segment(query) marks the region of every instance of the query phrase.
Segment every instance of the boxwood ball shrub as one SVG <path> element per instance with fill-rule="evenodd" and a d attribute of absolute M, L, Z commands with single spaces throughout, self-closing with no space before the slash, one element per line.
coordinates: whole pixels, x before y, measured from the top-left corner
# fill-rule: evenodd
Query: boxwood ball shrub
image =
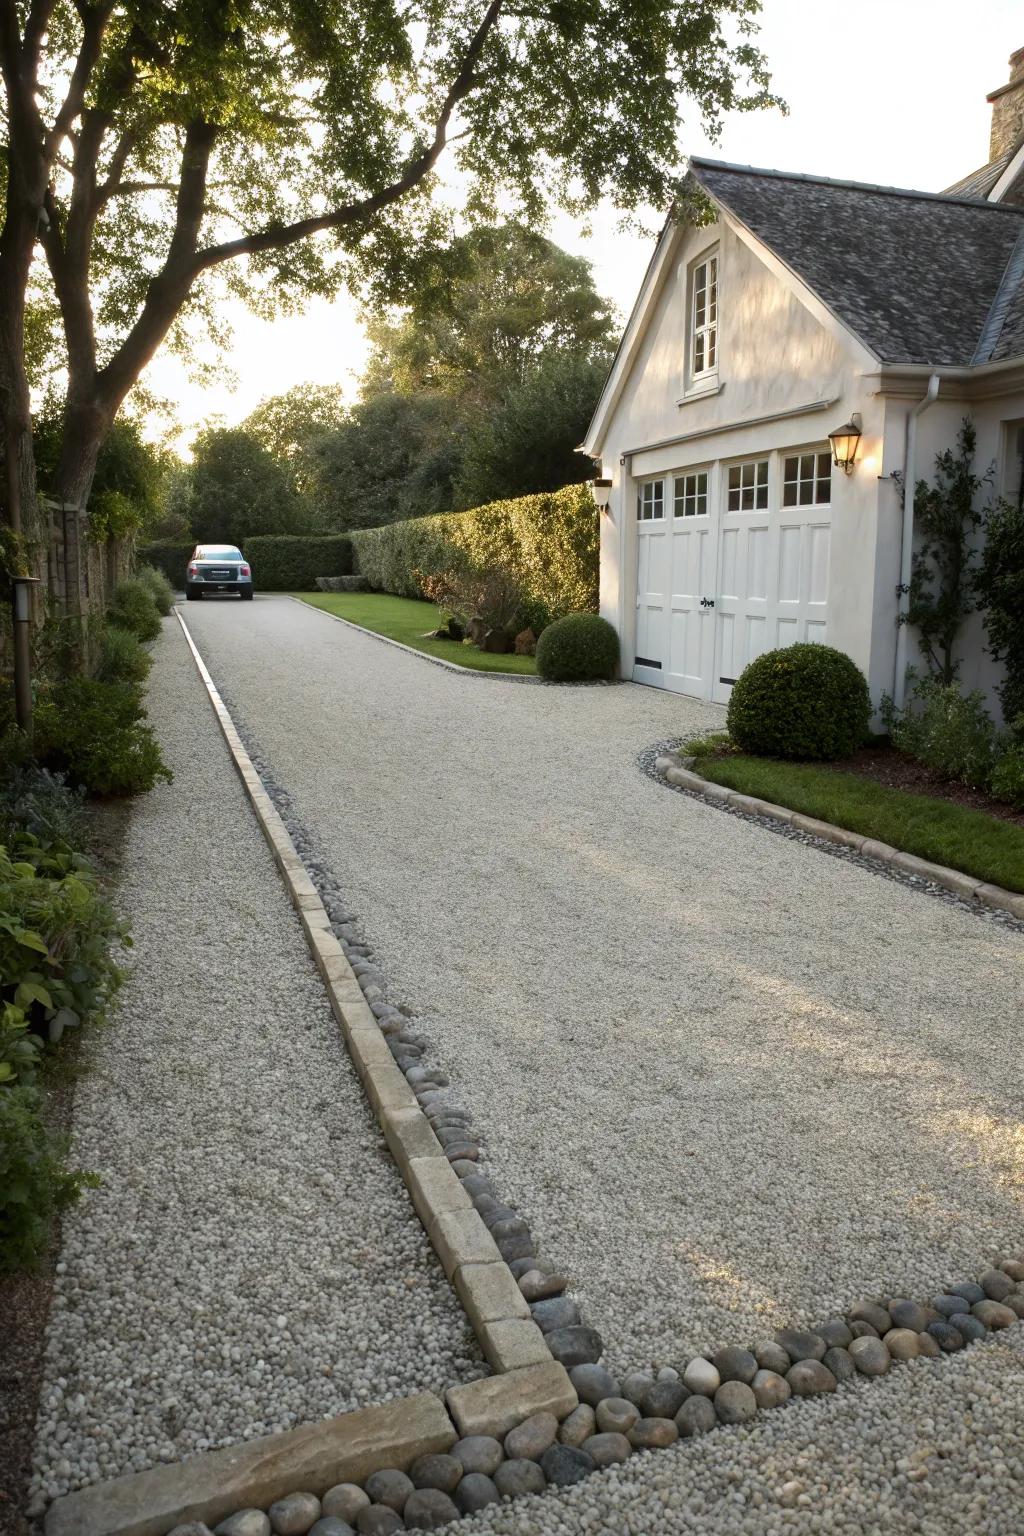
<path fill-rule="evenodd" d="M 732 691 L 726 718 L 730 735 L 742 751 L 757 755 L 789 759 L 833 760 L 850 754 L 863 744 L 867 733 L 871 710 L 867 680 L 849 657 L 831 646 L 801 643 L 764 653 L 742 672 Z"/>
<path fill-rule="evenodd" d="M 174 589 L 164 572 L 151 565 L 143 564 L 137 570 L 137 578 L 149 589 L 160 614 L 165 617 L 171 613 L 174 602 Z"/>
<path fill-rule="evenodd" d="M 592 612 L 566 615 L 544 629 L 537 644 L 536 659 L 538 674 L 547 681 L 574 681 L 607 680 L 614 675 L 619 659 L 619 644 L 615 629 L 605 620 Z"/>
<path fill-rule="evenodd" d="M 104 627 L 99 646 L 99 653 L 95 667 L 95 675 L 101 682 L 125 682 L 142 684 L 146 679 L 152 664 L 152 657 L 133 631 L 111 624 Z"/>

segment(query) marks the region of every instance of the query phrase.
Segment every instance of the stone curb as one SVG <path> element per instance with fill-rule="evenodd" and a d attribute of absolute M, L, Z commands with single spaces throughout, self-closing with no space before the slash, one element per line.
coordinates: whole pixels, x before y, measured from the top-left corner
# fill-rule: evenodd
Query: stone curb
<path fill-rule="evenodd" d="M 542 684 L 544 680 L 535 675 L 469 668 L 426 653 L 397 640 L 348 621 L 326 609 L 307 603 L 301 598 L 283 594 L 290 600 L 305 608 L 339 623 L 361 635 L 374 639 L 417 658 L 443 668 L 459 676 L 529 684 Z"/>
<path fill-rule="evenodd" d="M 54 1502 L 43 1526 L 47 1536 L 164 1536 L 178 1524 L 201 1520 L 211 1527 L 235 1511 L 252 1507 L 263 1508 L 299 1488 L 321 1495 L 338 1482 L 363 1482 L 372 1472 L 390 1466 L 404 1471 L 418 1455 L 447 1452 L 459 1436 L 440 1398 L 432 1394 L 421 1394 L 317 1423 L 92 1486 Z"/>
<path fill-rule="evenodd" d="M 984 905 L 1004 911 L 1018 919 L 1024 919 L 1024 895 L 984 882 L 961 871 L 934 863 L 838 826 L 729 789 L 681 766 L 678 755 L 665 754 L 655 759 L 655 768 L 670 785 L 696 793 L 712 803 L 725 805 L 744 813 L 767 817 L 792 825 L 796 830 L 850 848 L 864 857 L 893 867 L 901 872 L 936 884 L 962 898 L 975 900 Z"/>
<path fill-rule="evenodd" d="M 420 1219 L 475 1332 L 487 1361 L 498 1374 L 552 1361 L 540 1330 L 521 1310 L 521 1292 L 480 1214 L 474 1209 L 402 1070 L 397 1065 L 295 846 L 243 744 L 237 730 L 178 608 L 176 615 L 232 757 L 298 915 L 351 1058 Z M 502 1270 L 507 1283 L 489 1285 L 490 1305 L 482 1309 L 475 1299 L 480 1282 L 456 1284 L 456 1276 L 468 1266 Z M 500 1315 L 494 1315 L 496 1298 L 502 1298 Z"/>

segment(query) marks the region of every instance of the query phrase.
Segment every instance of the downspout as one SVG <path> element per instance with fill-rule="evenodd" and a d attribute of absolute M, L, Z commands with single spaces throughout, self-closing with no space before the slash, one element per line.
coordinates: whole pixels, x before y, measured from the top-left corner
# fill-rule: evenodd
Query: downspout
<path fill-rule="evenodd" d="M 907 614 L 909 610 L 909 595 L 912 572 L 914 521 L 914 506 L 916 486 L 916 447 L 918 419 L 937 398 L 940 385 L 940 374 L 934 373 L 930 376 L 925 396 L 913 406 L 907 417 L 905 457 L 903 476 L 903 506 L 900 575 L 898 591 L 898 613 L 893 682 L 893 699 L 898 710 L 904 707 L 906 690 Z"/>

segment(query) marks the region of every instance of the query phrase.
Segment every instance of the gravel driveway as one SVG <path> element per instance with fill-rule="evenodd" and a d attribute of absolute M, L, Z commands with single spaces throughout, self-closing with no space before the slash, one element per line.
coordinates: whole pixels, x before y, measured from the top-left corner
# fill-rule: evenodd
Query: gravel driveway
<path fill-rule="evenodd" d="M 655 785 L 636 772 L 636 754 L 653 741 L 719 723 L 722 711 L 642 687 L 546 688 L 451 674 L 282 597 L 192 605 L 186 617 L 216 680 L 341 879 L 398 1000 L 411 1004 L 483 1132 L 499 1185 L 529 1216 L 546 1254 L 568 1268 L 588 1318 L 603 1331 L 612 1370 L 675 1363 L 698 1349 L 760 1340 L 778 1326 L 811 1324 L 868 1292 L 924 1297 L 1018 1245 L 1022 1227 L 1024 942 L 1020 934 Z"/>
<path fill-rule="evenodd" d="M 167 620 L 150 685 L 150 712 L 175 779 L 133 806 L 117 900 L 134 927 L 132 975 L 111 1028 L 93 1037 L 92 1068 L 76 1090 L 74 1156 L 105 1181 L 66 1218 L 39 1415 L 35 1491 L 47 1495 L 392 1397 L 485 1373 L 475 1343 L 422 1230 L 361 1093 L 283 887 L 233 768 L 177 622 Z"/>

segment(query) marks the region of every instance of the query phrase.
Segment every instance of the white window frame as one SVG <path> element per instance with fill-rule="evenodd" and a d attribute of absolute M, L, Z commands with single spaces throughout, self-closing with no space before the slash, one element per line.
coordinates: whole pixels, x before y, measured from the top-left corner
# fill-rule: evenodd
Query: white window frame
<path fill-rule="evenodd" d="M 640 483 L 637 488 L 637 520 L 639 524 L 665 521 L 665 481 L 661 478 Z"/>
<path fill-rule="evenodd" d="M 720 352 L 718 341 L 721 291 L 720 248 L 716 245 L 703 252 L 691 265 L 688 288 L 688 383 L 694 389 L 717 381 Z M 702 357 L 698 367 L 698 350 Z"/>
<path fill-rule="evenodd" d="M 783 511 L 793 511 L 801 508 L 831 506 L 832 455 L 828 446 L 816 445 L 802 450 L 784 450 L 780 451 L 781 491 L 780 505 Z M 794 461 L 797 467 L 796 476 L 791 478 L 787 466 Z M 811 488 L 810 498 L 803 497 L 803 488 L 809 484 Z M 823 499 L 820 493 L 823 485 L 828 486 L 828 493 Z M 791 499 L 789 493 L 791 485 L 795 487 L 795 496 Z M 808 460 L 812 465 L 808 471 Z"/>
<path fill-rule="evenodd" d="M 679 520 L 709 516 L 711 488 L 710 477 L 710 465 L 678 471 L 672 476 L 673 486 L 673 520 Z"/>
<path fill-rule="evenodd" d="M 764 454 L 757 457 L 724 464 L 725 496 L 725 513 L 758 512 L 768 513 L 770 509 L 770 455 Z M 739 475 L 739 484 L 733 488 L 731 482 L 734 475 Z M 750 505 L 743 505 L 746 491 L 750 493 Z M 737 505 L 732 505 L 735 496 Z"/>

